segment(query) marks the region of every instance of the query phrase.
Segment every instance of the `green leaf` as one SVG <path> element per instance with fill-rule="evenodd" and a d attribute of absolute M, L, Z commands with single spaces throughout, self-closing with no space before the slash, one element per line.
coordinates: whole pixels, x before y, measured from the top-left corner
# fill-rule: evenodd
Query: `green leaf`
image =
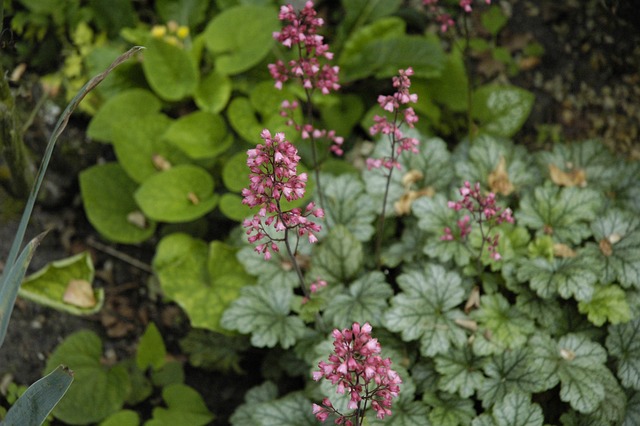
<path fill-rule="evenodd" d="M 605 388 L 601 378 L 607 371 L 605 364 L 608 355 L 602 346 L 582 335 L 568 334 L 556 342 L 546 337 L 537 335 L 532 338 L 529 345 L 532 349 L 539 362 L 548 364 L 555 367 L 556 371 L 555 377 L 561 382 L 560 396 L 561 400 L 567 402 L 576 410 L 582 413 L 592 413 L 605 398 Z"/>
<path fill-rule="evenodd" d="M 527 288 L 520 290 L 516 298 L 516 305 L 519 310 L 529 316 L 529 318 L 536 321 L 545 331 L 554 336 L 561 335 L 562 331 L 567 332 L 568 325 L 565 316 L 566 309 L 557 298 L 549 298 L 545 299 L 540 297 L 532 290 Z M 568 311 L 573 315 L 574 311 Z"/>
<path fill-rule="evenodd" d="M 362 245 L 344 225 L 338 225 L 332 228 L 326 238 L 314 253 L 312 275 L 319 277 L 329 282 L 338 283 L 345 283 L 356 276 L 361 269 L 364 261 L 364 258 Z"/>
<path fill-rule="evenodd" d="M 130 410 L 121 410 L 116 413 L 112 414 L 99 424 L 99 426 L 138 426 L 140 423 L 140 418 L 137 412 Z"/>
<path fill-rule="evenodd" d="M 592 424 L 613 424 L 617 425 L 621 423 L 625 416 L 626 406 L 626 397 L 625 393 L 609 369 L 603 369 L 598 375 L 598 380 L 604 385 L 605 391 L 605 397 L 598 407 L 594 412 L 582 417 L 586 417 Z"/>
<path fill-rule="evenodd" d="M 248 401 L 243 405 L 241 405 L 231 417 L 229 422 L 234 426 L 317 426 L 317 421 L 311 410 L 312 403 L 300 392 L 293 392 L 282 398 L 262 402 L 258 401 Z"/>
<path fill-rule="evenodd" d="M 241 353 L 250 347 L 249 340 L 235 336 L 227 336 L 217 333 L 213 333 L 206 330 L 198 329 L 193 329 L 188 332 L 187 336 L 180 341 L 180 346 L 185 353 L 189 355 L 189 362 L 193 367 L 226 372 L 232 371 L 241 375 L 243 371 L 240 365 L 241 357 Z"/>
<path fill-rule="evenodd" d="M 472 400 L 468 398 L 460 398 L 459 396 L 444 392 L 440 392 L 436 394 L 425 394 L 422 399 L 429 405 L 433 407 L 429 414 L 429 419 L 432 424 L 440 426 L 448 426 L 469 425 L 476 414 Z"/>
<path fill-rule="evenodd" d="M 476 357 L 468 346 L 461 349 L 451 349 L 446 353 L 435 356 L 435 367 L 437 372 L 441 374 L 438 384 L 438 388 L 443 391 L 457 394 L 463 398 L 468 398 L 474 394 L 482 385 L 485 379 L 482 372 L 483 358 Z"/>
<path fill-rule="evenodd" d="M 612 324 L 624 323 L 631 319 L 631 313 L 629 305 L 626 300 L 626 294 L 618 285 L 609 285 L 607 286 L 596 286 L 594 293 L 590 301 L 586 302 L 583 301 L 578 304 L 579 311 L 584 314 L 586 313 L 590 322 L 598 326 L 602 326 L 607 320 Z"/>
<path fill-rule="evenodd" d="M 195 426 L 201 426 L 209 424 L 214 419 L 214 415 L 209 411 L 202 398 L 198 392 L 189 386 L 181 384 L 175 384 L 164 387 L 162 393 L 163 398 L 169 408 L 158 407 L 153 409 L 153 418 L 144 424 L 147 426 L 167 426 L 179 424 L 187 424 Z"/>
<path fill-rule="evenodd" d="M 240 297 L 232 303 L 224 313 L 220 322 L 222 326 L 230 330 L 236 330 L 246 334 L 251 334 L 251 344 L 257 347 L 273 347 L 278 343 L 285 349 L 290 347 L 305 333 L 305 327 L 303 321 L 298 316 L 290 316 L 293 293 L 291 288 L 279 282 L 271 282 L 260 285 L 242 287 Z"/>
<path fill-rule="evenodd" d="M 249 173 L 247 165 L 247 153 L 243 151 L 235 154 L 225 162 L 222 173 L 222 178 L 225 186 L 228 190 L 239 193 L 248 186 L 249 180 Z"/>
<path fill-rule="evenodd" d="M 521 347 L 527 342 L 527 337 L 535 331 L 535 327 L 533 321 L 522 312 L 514 306 L 510 305 L 506 298 L 497 292 L 497 294 L 483 295 L 480 300 L 480 309 L 473 311 L 471 315 L 478 323 L 482 331 L 485 336 L 491 336 L 487 339 L 502 347 L 512 349 Z"/>
<path fill-rule="evenodd" d="M 478 391 L 478 396 L 482 401 L 483 407 L 487 408 L 501 401 L 511 393 L 518 392 L 525 394 L 540 393 L 554 386 L 555 382 L 550 378 L 554 372 L 553 366 L 537 361 L 526 348 L 508 350 L 494 355 L 484 366 L 485 378 Z"/>
<path fill-rule="evenodd" d="M 149 84 L 156 94 L 163 99 L 170 101 L 178 101 L 194 93 L 198 83 L 198 73 L 195 62 L 191 58 L 189 54 L 184 48 L 170 44 L 162 40 L 152 38 L 148 41 L 144 55 L 144 59 L 142 65 L 143 70 Z"/>
<path fill-rule="evenodd" d="M 365 242 L 369 240 L 375 231 L 372 222 L 374 222 L 376 217 L 375 210 L 371 197 L 366 194 L 364 186 L 361 181 L 355 179 L 351 176 L 343 175 L 335 177 L 328 175 L 322 175 L 324 195 L 326 204 L 326 215 L 327 227 L 332 228 L 339 224 L 345 226 L 358 241 Z"/>
<path fill-rule="evenodd" d="M 213 241 L 208 249 L 206 243 L 184 234 L 172 234 L 163 238 L 158 245 L 152 265 L 165 295 L 178 303 L 188 313 L 192 327 L 200 327 L 219 332 L 226 331 L 219 324 L 222 313 L 239 294 L 240 288 L 254 281 L 243 271 L 235 256 L 236 250 L 218 241 Z"/>
<path fill-rule="evenodd" d="M 598 277 L 594 271 L 593 260 L 586 256 L 577 255 L 577 257 L 556 259 L 550 261 L 544 258 L 537 258 L 524 260 L 518 269 L 517 276 L 521 282 L 529 281 L 529 285 L 541 297 L 547 299 L 557 294 L 566 299 L 573 297 L 579 301 L 589 301 L 593 296 Z"/>
<path fill-rule="evenodd" d="M 213 194 L 214 184 L 212 176 L 202 168 L 191 165 L 179 165 L 152 176 L 143 182 L 133 196 L 145 215 L 152 219 L 171 223 L 192 221 L 203 216 L 215 208 L 218 200 L 217 196 Z"/>
<path fill-rule="evenodd" d="M 102 236 L 112 241 L 131 244 L 146 240 L 154 234 L 156 227 L 155 222 L 145 220 L 141 223 L 131 219 L 135 217 L 145 218 L 135 202 L 133 195 L 138 186 L 125 172 L 119 164 L 113 163 L 93 166 L 81 172 L 79 178 L 81 194 L 85 211 L 90 222 Z"/>
<path fill-rule="evenodd" d="M 548 171 L 550 166 L 552 165 L 567 173 L 578 172 L 584 172 L 584 182 L 578 182 L 578 184 L 585 184 L 592 188 L 607 190 L 612 190 L 615 186 L 618 180 L 619 167 L 617 167 L 618 161 L 612 154 L 607 146 L 599 140 L 588 140 L 583 142 L 566 144 L 554 144 L 551 151 L 545 150 L 536 154 L 537 160 L 541 169 Z"/>
<path fill-rule="evenodd" d="M 241 96 L 237 96 L 232 99 L 227 109 L 227 117 L 231 126 L 242 138 L 253 146 L 260 140 L 260 134 L 264 127 L 256 115 L 256 113 L 249 99 Z"/>
<path fill-rule="evenodd" d="M 135 88 L 127 90 L 119 93 L 106 101 L 91 120 L 87 129 L 87 134 L 90 138 L 104 142 L 109 142 L 114 140 L 114 129 L 122 125 L 121 122 L 149 115 L 155 115 L 160 112 L 162 104 L 156 96 L 147 90 Z"/>
<path fill-rule="evenodd" d="M 435 78 L 428 79 L 426 83 L 427 88 L 427 92 L 434 101 L 445 106 L 451 110 L 457 112 L 462 112 L 467 110 L 468 82 L 462 52 L 458 49 L 453 49 L 451 53 L 447 55 L 441 75 Z M 421 102 L 420 95 L 418 101 Z"/>
<path fill-rule="evenodd" d="M 467 181 L 472 182 L 480 182 L 481 186 L 497 194 L 509 195 L 509 185 L 513 186 L 510 191 L 517 191 L 522 188 L 538 185 L 541 181 L 532 156 L 522 145 L 515 145 L 512 141 L 489 135 L 482 134 L 474 138 L 473 143 L 465 141 L 457 146 L 452 159 L 456 173 L 461 182 Z M 498 178 L 498 183 L 491 184 L 491 177 L 500 167 L 503 162 L 505 175 Z M 520 221 L 519 213 L 515 220 Z"/>
<path fill-rule="evenodd" d="M 165 167 L 163 163 L 167 163 L 169 166 L 189 161 L 187 156 L 164 140 L 163 136 L 173 121 L 163 114 L 148 114 L 135 120 L 124 119 L 119 127 L 113 131 L 113 144 L 116 155 L 121 166 L 134 181 L 141 183 L 149 177 L 157 173 Z"/>
<path fill-rule="evenodd" d="M 234 139 L 228 135 L 226 124 L 221 116 L 203 111 L 198 111 L 185 115 L 173 122 L 164 135 L 164 137 L 170 144 L 186 153 L 191 158 L 196 160 L 213 158 L 219 155 L 229 147 Z"/>
<path fill-rule="evenodd" d="M 157 370 L 163 367 L 166 361 L 166 348 L 162 337 L 156 325 L 152 321 L 147 327 L 139 342 L 136 354 L 136 363 L 139 369 L 143 371 L 150 367 L 154 370 Z"/>
<path fill-rule="evenodd" d="M 534 95 L 529 91 L 513 86 L 484 85 L 478 88 L 473 95 L 471 114 L 473 118 L 480 122 L 480 131 L 488 133 L 495 136 L 510 137 L 514 135 L 522 126 L 528 117 L 534 102 Z"/>
<path fill-rule="evenodd" d="M 241 222 L 246 218 L 253 216 L 254 213 L 253 209 L 242 203 L 242 197 L 236 194 L 229 193 L 225 193 L 220 197 L 219 206 L 220 211 L 228 218 L 236 221 Z"/>
<path fill-rule="evenodd" d="M 177 2 L 170 0 L 160 0 L 154 3 L 157 11 L 164 22 L 175 21 L 180 24 L 193 28 L 200 24 L 204 21 L 209 3 L 207 0 L 189 0 Z"/>
<path fill-rule="evenodd" d="M 244 247 L 237 253 L 237 258 L 246 271 L 250 271 L 251 275 L 257 277 L 257 283 L 262 284 L 272 282 L 277 282 L 284 286 L 291 288 L 297 287 L 299 284 L 297 276 L 291 265 L 290 260 L 281 254 L 273 255 L 271 261 L 265 261 L 264 256 L 258 253 L 251 247 Z"/>
<path fill-rule="evenodd" d="M 640 285 L 640 230 L 638 217 L 632 214 L 613 209 L 598 217 L 591 225 L 594 237 L 598 244 L 588 243 L 586 253 L 597 260 L 597 270 L 600 274 L 600 282 L 605 283 L 611 283 L 616 281 L 626 288 L 633 286 L 639 289 Z"/>
<path fill-rule="evenodd" d="M 440 262 L 445 263 L 453 260 L 460 267 L 468 265 L 470 261 L 471 255 L 469 251 L 460 239 L 456 239 L 452 241 L 443 241 L 439 238 L 444 234 L 445 227 L 449 227 L 456 222 L 456 212 L 447 206 L 448 199 L 441 194 L 437 194 L 433 197 L 422 197 L 416 200 L 412 206 L 412 210 L 415 216 L 419 219 L 418 224 L 419 228 L 431 234 L 433 238 L 429 238 L 423 248 L 423 253 L 432 258 L 437 258 Z"/>
<path fill-rule="evenodd" d="M 640 393 L 634 391 L 628 399 L 626 407 L 626 411 L 622 425 L 623 426 L 634 426 L 640 422 Z"/>
<path fill-rule="evenodd" d="M 481 17 L 481 21 L 483 26 L 491 35 L 495 37 L 500 31 L 508 21 L 508 19 L 502 11 L 502 10 L 499 6 L 493 5 L 486 11 L 482 13 Z"/>
<path fill-rule="evenodd" d="M 617 375 L 624 387 L 640 390 L 640 318 L 635 318 L 631 321 L 624 324 L 610 325 L 608 328 L 608 335 L 606 339 L 606 346 L 611 356 L 617 359 Z"/>
<path fill-rule="evenodd" d="M 375 418 L 372 411 L 370 411 L 371 415 L 366 418 L 371 426 L 380 426 L 384 425 L 399 426 L 431 426 L 428 415 L 429 413 L 429 409 L 427 405 L 420 401 L 406 400 L 402 400 L 397 402 L 394 401 L 392 407 L 392 415 L 382 420 Z"/>
<path fill-rule="evenodd" d="M 200 110 L 215 114 L 220 113 L 225 107 L 231 97 L 232 89 L 232 83 L 230 78 L 213 70 L 201 79 L 199 84 L 195 91 L 194 98 L 196 104 Z"/>
<path fill-rule="evenodd" d="M 29 425 L 39 425 L 43 424 L 55 406 L 66 393 L 73 381 L 73 372 L 63 366 L 57 366 L 53 371 L 30 386 L 18 399 L 8 411 L 2 422 L 3 425 L 16 425 L 20 424 Z"/>
<path fill-rule="evenodd" d="M 211 20 L 203 33 L 206 47 L 215 55 L 215 67 L 217 72 L 226 75 L 232 75 L 245 71 L 258 64 L 268 53 L 274 44 L 272 33 L 280 28 L 276 11 L 270 7 L 246 6 L 237 6 L 224 11 Z"/>
<path fill-rule="evenodd" d="M 456 307 L 464 301 L 466 296 L 460 276 L 454 272 L 447 272 L 443 267 L 436 265 L 428 265 L 422 270 L 414 270 L 398 276 L 397 281 L 402 291 L 391 300 L 391 308 L 384 314 L 384 324 L 389 330 L 402 333 L 403 340 L 408 341 L 420 339 L 420 350 L 422 355 L 429 356 L 446 353 L 452 346 L 461 347 L 466 341 L 466 332 L 454 321 L 465 318 L 464 313 Z"/>
<path fill-rule="evenodd" d="M 564 188 L 549 186 L 537 187 L 532 194 L 526 193 L 521 202 L 517 217 L 519 224 L 536 230 L 537 235 L 551 235 L 557 243 L 578 244 L 584 239 L 592 235 L 588 225 L 596 219 L 603 205 L 602 195 L 597 191 L 585 188 L 578 188 L 574 187 Z"/>
<path fill-rule="evenodd" d="M 54 351 L 48 359 L 45 370 L 49 372 L 53 370 L 64 361 L 74 373 L 74 381 L 64 397 L 53 411 L 54 416 L 64 422 L 72 424 L 84 424 L 98 422 L 113 413 L 121 409 L 130 386 L 129 378 L 125 367 L 119 364 L 112 367 L 105 366 L 101 363 L 102 351 L 102 341 L 93 331 L 79 331 L 66 338 Z"/>
<path fill-rule="evenodd" d="M 518 392 L 508 393 L 501 401 L 496 403 L 492 410 L 493 418 L 496 426 L 542 426 L 544 422 L 544 416 L 541 407 L 535 403 L 531 403 L 531 396 Z"/>
<path fill-rule="evenodd" d="M 76 315 L 86 315 L 98 312 L 102 307 L 104 300 L 104 290 L 91 288 L 94 277 L 94 269 L 92 260 L 88 251 L 67 258 L 51 262 L 41 269 L 25 279 L 18 293 L 21 297 L 58 310 Z"/>
<path fill-rule="evenodd" d="M 332 298 L 324 313 L 324 318 L 328 321 L 328 325 L 341 329 L 347 327 L 355 322 L 363 323 L 368 321 L 374 327 L 380 325 L 381 321 L 380 315 L 388 306 L 387 301 L 393 294 L 391 287 L 385 280 L 384 274 L 377 272 L 370 272 L 349 285 L 345 292 Z"/>
<path fill-rule="evenodd" d="M 377 38 L 362 45 L 358 51 L 354 51 L 350 56 L 342 56 L 339 61 L 341 76 L 344 81 L 351 81 L 373 76 L 377 78 L 389 78 L 396 75 L 399 69 L 413 68 L 415 77 L 427 78 L 439 76 L 443 70 L 445 56 L 440 44 L 436 38 L 403 35 L 389 38 Z"/>

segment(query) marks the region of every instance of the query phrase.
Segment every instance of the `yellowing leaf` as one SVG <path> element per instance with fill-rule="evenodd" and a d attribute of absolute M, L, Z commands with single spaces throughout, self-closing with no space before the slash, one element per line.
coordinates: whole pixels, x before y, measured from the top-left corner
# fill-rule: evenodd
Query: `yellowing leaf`
<path fill-rule="evenodd" d="M 559 243 L 554 243 L 553 246 L 553 252 L 555 257 L 566 258 L 572 258 L 576 256 L 577 254 L 571 247 L 565 244 Z"/>
<path fill-rule="evenodd" d="M 82 308 L 90 308 L 96 305 L 97 302 L 91 285 L 87 280 L 79 279 L 71 279 L 68 284 L 63 297 L 63 302 Z"/>
<path fill-rule="evenodd" d="M 507 196 L 511 194 L 515 190 L 514 186 L 510 180 L 508 174 L 506 165 L 506 161 L 504 156 L 500 156 L 499 162 L 495 169 L 490 173 L 488 177 L 488 181 L 489 187 L 492 192 Z"/>
<path fill-rule="evenodd" d="M 584 169 L 570 167 L 568 173 L 562 170 L 553 164 L 549 164 L 549 169 L 551 180 L 556 184 L 560 186 L 572 187 L 573 186 L 583 187 L 587 186 L 586 173 Z"/>

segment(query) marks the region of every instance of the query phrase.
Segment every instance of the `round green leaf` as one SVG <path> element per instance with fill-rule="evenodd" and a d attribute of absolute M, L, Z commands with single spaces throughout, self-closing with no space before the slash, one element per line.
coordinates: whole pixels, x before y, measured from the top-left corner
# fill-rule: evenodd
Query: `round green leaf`
<path fill-rule="evenodd" d="M 260 62 L 269 52 L 274 43 L 272 33 L 278 30 L 280 25 L 276 10 L 270 7 L 246 6 L 238 6 L 226 10 L 215 17 L 209 24 L 204 33 L 205 45 L 215 56 L 215 66 L 217 71 L 223 74 L 230 75 L 236 74 L 247 70 Z"/>
<path fill-rule="evenodd" d="M 148 114 L 154 114 L 160 111 L 161 107 L 161 103 L 159 99 L 149 91 L 141 89 L 132 89 L 123 92 L 106 101 L 90 122 L 87 131 L 87 135 L 93 139 L 104 142 L 109 142 L 113 140 L 114 136 L 113 134 L 114 130 L 122 125 L 122 121 L 126 119 L 136 118 Z"/>
<path fill-rule="evenodd" d="M 247 164 L 247 155 L 245 151 L 239 152 L 234 155 L 227 161 L 225 163 L 222 174 L 223 181 L 228 190 L 235 192 L 241 192 L 243 188 L 247 187 L 249 182 L 248 178 L 249 174 L 249 170 Z"/>
<path fill-rule="evenodd" d="M 180 100 L 194 93 L 198 82 L 198 74 L 196 66 L 186 51 L 182 48 L 167 43 L 161 40 L 151 39 L 148 43 L 147 48 L 144 53 L 143 70 L 149 84 L 156 93 L 162 98 L 171 101 L 175 101 Z"/>
<path fill-rule="evenodd" d="M 245 218 L 253 216 L 255 212 L 245 204 L 242 204 L 242 197 L 236 194 L 230 193 L 226 193 L 221 196 L 219 208 L 222 213 L 228 218 L 240 222 L 244 220 Z"/>
<path fill-rule="evenodd" d="M 214 71 L 210 73 L 200 81 L 195 93 L 194 98 L 196 104 L 201 110 L 213 113 L 218 113 L 222 111 L 231 97 L 232 87 L 231 80 L 226 76 Z"/>
<path fill-rule="evenodd" d="M 175 121 L 168 129 L 164 136 L 168 142 L 185 153 L 193 159 L 198 159 L 213 158 L 226 150 L 233 141 L 233 139 L 227 137 L 227 128 L 223 119 L 218 115 L 202 111 L 196 111 L 196 112 L 186 115 Z"/>
<path fill-rule="evenodd" d="M 180 165 L 152 176 L 146 180 L 134 194 L 134 198 L 144 213 L 152 219 L 165 222 L 185 222 L 194 220 L 206 214 L 215 208 L 218 198 L 213 194 L 214 184 L 212 176 L 202 168 L 191 165 Z"/>
<path fill-rule="evenodd" d="M 242 138 L 253 145 L 259 140 L 260 133 L 263 129 L 262 125 L 259 121 L 249 99 L 242 97 L 235 97 L 231 102 L 227 110 L 227 117 L 229 120 L 231 126 Z"/>
<path fill-rule="evenodd" d="M 509 137 L 513 136 L 522 126 L 529 115 L 534 101 L 534 95 L 529 91 L 513 86 L 505 86 L 487 85 L 478 88 L 473 95 L 472 116 L 480 122 L 481 130 L 496 136 Z"/>
<path fill-rule="evenodd" d="M 98 422 L 121 409 L 130 386 L 130 382 L 126 369 L 119 364 L 110 368 L 103 365 L 101 359 L 103 350 L 101 340 L 93 331 L 79 331 L 69 337 L 57 347 L 46 363 L 46 371 L 51 371 L 61 364 L 67 365 L 74 373 L 74 380 L 65 396 L 53 411 L 54 416 L 68 424 L 86 424 Z"/>
<path fill-rule="evenodd" d="M 145 226 L 138 222 L 132 220 L 131 214 L 140 211 L 133 197 L 137 184 L 129 178 L 120 165 L 111 163 L 92 167 L 81 172 L 79 177 L 81 194 L 85 210 L 90 223 L 106 238 L 112 241 L 131 244 L 143 241 L 150 237 L 155 232 L 155 222 L 149 222 Z"/>

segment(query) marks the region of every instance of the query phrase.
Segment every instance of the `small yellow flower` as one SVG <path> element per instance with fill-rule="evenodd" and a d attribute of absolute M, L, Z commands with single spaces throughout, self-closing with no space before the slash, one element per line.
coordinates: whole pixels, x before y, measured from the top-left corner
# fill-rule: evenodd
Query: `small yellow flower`
<path fill-rule="evenodd" d="M 167 29 L 165 26 L 161 25 L 156 25 L 152 27 L 151 32 L 153 38 L 159 39 L 165 36 Z"/>
<path fill-rule="evenodd" d="M 185 39 L 189 34 L 189 28 L 186 26 L 180 26 L 177 30 L 176 34 L 178 38 L 183 39 Z"/>
<path fill-rule="evenodd" d="M 169 35 L 164 38 L 164 41 L 169 44 L 175 46 L 182 46 L 182 43 L 174 36 Z"/>

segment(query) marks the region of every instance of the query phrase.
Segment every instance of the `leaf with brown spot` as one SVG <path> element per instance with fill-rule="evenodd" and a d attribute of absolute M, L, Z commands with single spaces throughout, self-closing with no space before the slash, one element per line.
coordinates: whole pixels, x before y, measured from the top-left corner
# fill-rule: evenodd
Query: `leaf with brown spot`
<path fill-rule="evenodd" d="M 500 156 L 499 162 L 495 169 L 490 173 L 488 177 L 488 181 L 489 187 L 492 192 L 500 194 L 506 196 L 510 195 L 514 190 L 514 186 L 510 180 L 508 174 L 506 165 L 506 161 L 504 156 Z"/>
<path fill-rule="evenodd" d="M 87 280 L 79 279 L 73 279 L 75 280 L 70 280 L 63 296 L 63 301 L 68 304 L 83 308 L 90 308 L 95 306 L 97 302 L 91 285 Z"/>
<path fill-rule="evenodd" d="M 555 243 L 553 246 L 554 255 L 555 257 L 566 258 L 572 258 L 576 256 L 577 254 L 572 248 L 565 244 L 559 243 Z"/>
<path fill-rule="evenodd" d="M 583 187 L 587 186 L 586 173 L 584 170 L 579 168 L 573 169 L 573 168 L 566 172 L 562 170 L 553 164 L 549 164 L 549 170 L 551 179 L 556 185 L 570 187 L 574 186 Z"/>

